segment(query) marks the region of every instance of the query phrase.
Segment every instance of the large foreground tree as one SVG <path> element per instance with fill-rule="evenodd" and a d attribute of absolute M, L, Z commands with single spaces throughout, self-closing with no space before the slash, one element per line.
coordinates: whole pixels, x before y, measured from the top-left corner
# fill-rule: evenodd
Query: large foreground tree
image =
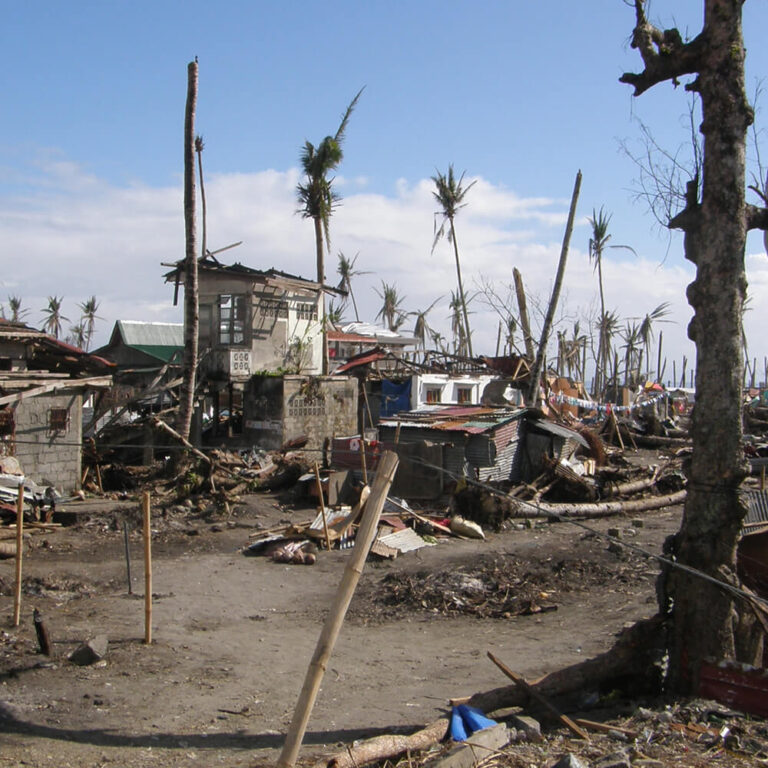
<path fill-rule="evenodd" d="M 737 587 L 736 548 L 745 508 L 738 492 L 746 470 L 742 441 L 742 310 L 746 292 L 745 251 L 747 230 L 768 228 L 768 211 L 746 203 L 746 134 L 754 116 L 745 94 L 742 0 L 705 0 L 703 31 L 686 43 L 676 29 L 661 30 L 650 24 L 645 14 L 645 0 L 634 0 L 636 21 L 631 44 L 642 56 L 644 71 L 624 74 L 619 80 L 633 86 L 636 97 L 661 82 L 692 76 L 684 88 L 699 95 L 703 117 L 700 128 L 704 143 L 703 173 L 688 184 L 685 208 L 671 219 L 667 226 L 684 231 L 685 256 L 696 266 L 696 276 L 686 292 L 695 314 L 687 332 L 697 347 L 696 398 L 692 427 L 693 452 L 688 470 L 688 494 L 681 528 L 676 538 L 675 555 L 679 563 L 707 574 L 713 582 L 677 568 L 669 572 L 662 608 L 670 611 L 669 656 L 669 687 L 680 692 L 696 690 L 701 660 L 708 657 L 756 662 L 760 646 L 750 628 L 754 615 L 751 606 L 727 587 Z"/>

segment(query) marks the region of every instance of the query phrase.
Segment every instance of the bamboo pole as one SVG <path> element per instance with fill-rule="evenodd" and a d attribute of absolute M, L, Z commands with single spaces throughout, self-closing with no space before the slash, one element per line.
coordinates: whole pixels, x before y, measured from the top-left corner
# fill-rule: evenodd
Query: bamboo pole
<path fill-rule="evenodd" d="M 323 525 L 327 548 L 330 553 L 332 546 L 327 521 L 327 517 L 321 480 L 317 460 L 314 463 L 314 470 L 321 514 L 322 515 Z"/>
<path fill-rule="evenodd" d="M 18 627 L 20 622 L 22 575 L 23 545 L 23 520 L 24 488 L 23 483 L 20 483 L 18 488 L 17 507 L 16 542 L 16 557 L 14 607 L 14 613 L 13 626 Z"/>
<path fill-rule="evenodd" d="M 398 464 L 398 456 L 390 451 L 384 453 L 379 463 L 370 496 L 367 501 L 351 558 L 347 565 L 309 666 L 281 754 L 277 763 L 278 768 L 292 768 L 296 762 L 313 706 L 328 662 L 362 571 L 377 529 L 379 518 Z"/>
<path fill-rule="evenodd" d="M 152 572 L 150 510 L 150 493 L 146 490 L 142 496 L 143 524 L 144 552 L 145 576 L 145 633 L 144 642 L 148 645 L 152 643 Z"/>

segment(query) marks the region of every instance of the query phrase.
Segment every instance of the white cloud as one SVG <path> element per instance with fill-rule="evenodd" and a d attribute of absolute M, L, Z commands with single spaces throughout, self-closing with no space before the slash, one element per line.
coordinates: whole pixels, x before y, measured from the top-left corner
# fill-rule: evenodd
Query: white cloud
<path fill-rule="evenodd" d="M 105 343 L 116 319 L 181 320 L 181 307 L 172 307 L 173 287 L 163 282 L 164 263 L 184 257 L 184 236 L 181 187 L 152 188 L 138 183 L 126 188 L 110 186 L 62 158 L 51 157 L 37 168 L 42 177 L 27 177 L 24 195 L 1 200 L 0 215 L 7 266 L 0 287 L 0 301 L 5 304 L 9 295 L 20 295 L 31 325 L 42 325 L 42 310 L 49 295 L 65 296 L 64 313 L 74 322 L 79 316 L 78 304 L 94 294 L 100 302 L 97 344 Z M 389 196 L 365 192 L 362 178 L 347 182 L 344 197 L 331 222 L 331 250 L 326 263 L 327 282 L 336 283 L 337 252 L 358 256 L 356 268 L 371 273 L 355 278 L 354 289 L 363 319 L 373 320 L 381 302 L 375 291 L 383 281 L 398 286 L 405 310 L 421 310 L 443 296 L 428 318 L 448 337 L 448 299 L 457 282 L 452 244 L 443 239 L 432 252 L 435 203 L 429 178 L 411 184 L 401 178 Z M 514 266 L 522 272 L 534 315 L 536 305 L 546 307 L 557 266 L 568 201 L 560 198 L 527 198 L 478 178 L 456 220 L 465 290 L 475 293 L 484 280 L 506 299 Z M 274 267 L 312 279 L 315 268 L 313 224 L 296 213 L 297 169 L 246 174 L 211 174 L 206 180 L 209 249 L 214 250 L 242 240 L 243 244 L 222 254 L 223 262 L 238 261 L 256 268 Z M 617 253 L 604 258 L 604 280 L 607 305 L 625 318 L 640 318 L 663 302 L 670 302 L 672 324 L 660 325 L 669 358 L 694 357 L 685 333 L 690 314 L 684 291 L 693 276 L 692 266 L 674 254 L 663 261 Z M 597 278 L 585 253 L 589 235 L 585 217 L 579 217 L 572 239 L 559 317 L 571 321 L 596 315 Z M 763 340 L 759 308 L 768 301 L 768 259 L 760 252 L 746 257 L 753 311 L 744 318 L 750 338 Z M 472 302 L 475 352 L 489 354 L 495 351 L 498 318 L 478 296 Z"/>

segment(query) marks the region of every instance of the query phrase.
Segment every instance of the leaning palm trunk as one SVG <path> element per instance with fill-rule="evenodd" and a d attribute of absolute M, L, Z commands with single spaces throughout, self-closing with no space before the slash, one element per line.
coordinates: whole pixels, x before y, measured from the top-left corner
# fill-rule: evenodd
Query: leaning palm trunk
<path fill-rule="evenodd" d="M 195 204 L 195 136 L 194 129 L 198 76 L 198 64 L 196 60 L 188 65 L 188 86 L 185 119 L 184 142 L 184 208 L 186 251 L 184 274 L 185 274 L 185 342 L 183 360 L 183 378 L 181 390 L 178 431 L 185 439 L 189 439 L 193 407 L 198 350 L 199 313 L 198 304 L 198 277 L 196 243 Z"/>

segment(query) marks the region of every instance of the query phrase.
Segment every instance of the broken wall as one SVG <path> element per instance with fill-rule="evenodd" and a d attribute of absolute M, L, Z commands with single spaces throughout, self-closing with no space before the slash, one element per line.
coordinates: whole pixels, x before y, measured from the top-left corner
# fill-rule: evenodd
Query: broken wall
<path fill-rule="evenodd" d="M 63 394 L 44 394 L 19 401 L 13 410 L 15 426 L 15 454 L 25 475 L 39 484 L 52 485 L 64 494 L 79 489 L 81 476 L 82 422 L 82 394 Z"/>
<path fill-rule="evenodd" d="M 351 435 L 357 433 L 358 419 L 358 387 L 357 378 L 344 376 L 321 377 L 285 376 L 283 380 L 283 434 L 284 442 L 304 434 L 308 439 L 305 451 L 322 451 L 325 439 L 338 435 Z"/>

